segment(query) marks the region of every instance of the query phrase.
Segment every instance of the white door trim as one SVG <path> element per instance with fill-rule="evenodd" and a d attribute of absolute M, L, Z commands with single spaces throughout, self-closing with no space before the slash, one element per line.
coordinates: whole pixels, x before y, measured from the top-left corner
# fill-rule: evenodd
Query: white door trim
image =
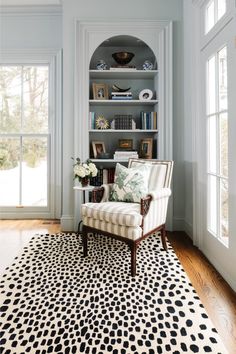
<path fill-rule="evenodd" d="M 131 19 L 112 21 L 102 20 L 100 21 L 75 19 L 75 66 L 74 107 L 74 157 L 79 157 L 84 161 L 89 155 L 88 128 L 84 119 L 89 116 L 89 109 L 88 105 L 89 97 L 89 64 L 93 53 L 98 46 L 105 40 L 111 37 L 119 35 L 128 35 L 140 38 L 151 48 L 158 59 L 160 76 L 159 77 L 159 92 L 158 94 L 160 102 L 159 112 L 163 117 L 163 126 L 159 130 L 164 132 L 159 135 L 160 142 L 159 147 L 159 159 L 173 159 L 173 125 L 172 121 L 173 117 L 173 79 L 172 26 L 172 22 L 168 21 L 160 21 L 137 19 L 135 20 Z M 76 194 L 74 204 L 74 222 L 73 229 L 76 229 L 80 214 L 81 199 Z M 168 229 L 172 230 L 173 204 L 172 199 L 169 205 L 169 216 Z"/>
<path fill-rule="evenodd" d="M 52 88 L 49 93 L 49 107 L 51 118 L 51 130 L 53 133 L 49 142 L 51 146 L 51 155 L 49 161 L 51 161 L 51 174 L 49 177 L 49 181 L 51 188 L 49 198 L 49 205 L 47 209 L 41 211 L 39 207 L 33 211 L 26 207 L 21 209 L 11 207 L 7 208 L 1 209 L 1 218 L 13 219 L 32 218 L 60 218 L 61 214 L 61 208 L 62 182 L 61 184 L 62 148 L 61 144 L 62 138 L 62 128 L 61 124 L 62 116 L 62 64 L 62 52 L 55 49 L 49 49 L 41 48 L 39 49 L 18 49 L 4 50 L 0 51 L 0 63 L 8 65 L 13 64 L 48 64 L 50 68 L 49 73 L 49 84 Z"/>

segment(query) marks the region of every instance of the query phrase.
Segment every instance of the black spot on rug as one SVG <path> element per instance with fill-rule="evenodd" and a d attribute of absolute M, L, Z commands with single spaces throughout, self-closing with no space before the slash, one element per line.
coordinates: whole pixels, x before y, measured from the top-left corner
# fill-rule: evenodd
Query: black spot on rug
<path fill-rule="evenodd" d="M 142 242 L 137 253 L 137 277 L 130 277 L 130 251 L 124 243 L 101 236 L 89 236 L 89 256 L 82 258 L 82 248 L 79 236 L 75 234 L 58 234 L 54 235 L 35 235 L 22 254 L 7 270 L 0 283 L 1 296 L 0 353 L 5 354 L 42 354 L 46 353 L 73 354 L 85 353 L 90 354 L 152 354 L 161 353 L 165 354 L 200 353 L 223 354 L 227 353 L 200 300 L 185 273 L 171 246 L 167 253 L 161 248 L 160 239 L 154 235 Z"/>

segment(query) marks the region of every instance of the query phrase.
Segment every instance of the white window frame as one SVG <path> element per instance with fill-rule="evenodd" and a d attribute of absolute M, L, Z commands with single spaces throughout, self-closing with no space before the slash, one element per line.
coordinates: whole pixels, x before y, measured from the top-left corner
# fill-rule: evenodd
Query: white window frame
<path fill-rule="evenodd" d="M 204 7 L 205 8 L 204 13 L 204 33 L 207 34 L 210 32 L 221 19 L 225 14 L 227 12 L 227 8 L 228 4 L 227 0 L 225 1 L 226 5 L 226 10 L 224 14 L 219 18 L 218 17 L 218 5 L 220 0 L 208 0 Z M 207 30 L 207 10 L 210 6 L 208 5 L 213 4 L 214 4 L 214 23 L 212 27 L 211 28 Z"/>
<path fill-rule="evenodd" d="M 48 182 L 48 207 L 25 207 L 19 208 L 11 206 L 1 207 L 0 212 L 1 218 L 13 219 L 32 218 L 60 218 L 61 214 L 61 167 L 62 163 L 61 132 L 61 101 L 62 97 L 61 92 L 61 51 L 44 49 L 39 49 L 35 50 L 9 50 L 0 52 L 0 65 L 48 65 L 49 69 L 49 113 L 50 117 L 49 122 L 49 130 L 51 133 L 48 139 L 50 156 L 48 156 L 48 163 L 50 163 Z"/>
<path fill-rule="evenodd" d="M 226 11 L 224 15 L 220 18 L 210 30 L 206 33 L 205 29 L 206 27 L 206 8 L 210 1 L 211 0 L 206 0 L 201 2 L 200 15 L 200 25 L 201 23 L 200 29 L 201 27 L 200 34 L 200 48 L 203 49 L 217 34 L 217 33 L 221 31 L 232 18 L 233 11 L 235 10 L 235 0 L 226 0 Z"/>
<path fill-rule="evenodd" d="M 215 79 L 216 77 L 215 94 L 216 104 L 215 111 L 210 113 L 209 110 L 209 104 L 208 97 L 206 97 L 206 101 L 205 112 L 206 112 L 205 119 L 206 117 L 205 125 L 207 133 L 206 136 L 207 155 L 206 162 L 207 186 L 207 214 L 207 228 L 209 232 L 227 247 L 228 245 L 229 237 L 226 238 L 221 235 L 221 214 L 220 191 L 220 187 L 222 179 L 229 181 L 228 176 L 224 176 L 221 174 L 220 157 L 220 118 L 221 114 L 227 113 L 228 117 L 228 108 L 223 110 L 219 109 L 219 60 L 219 53 L 225 46 L 228 53 L 228 49 L 226 44 L 221 44 L 215 52 L 211 53 L 206 62 L 206 66 L 205 75 L 207 86 L 208 88 L 208 66 L 209 60 L 214 56 L 216 60 L 215 65 Z M 209 120 L 211 117 L 215 117 L 216 123 L 216 162 L 216 171 L 214 172 L 210 170 L 209 147 L 210 134 L 209 129 Z M 217 223 L 216 228 L 216 232 L 212 231 L 209 225 L 210 213 L 210 181 L 209 183 L 210 176 L 216 177 L 216 219 Z M 206 88 L 206 96 L 208 96 L 208 91 Z M 227 95 L 228 97 L 228 90 Z"/>

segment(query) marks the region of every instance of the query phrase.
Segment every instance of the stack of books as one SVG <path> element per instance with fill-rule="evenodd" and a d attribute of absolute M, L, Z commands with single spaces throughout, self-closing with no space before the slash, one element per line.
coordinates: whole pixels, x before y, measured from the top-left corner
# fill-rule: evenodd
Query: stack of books
<path fill-rule="evenodd" d="M 112 129 L 123 130 L 128 130 L 135 129 L 136 127 L 136 125 L 132 118 L 132 115 L 115 115 L 113 120 L 111 126 Z"/>
<path fill-rule="evenodd" d="M 115 71 L 116 70 L 120 71 L 124 69 L 127 70 L 131 71 L 135 71 L 136 69 L 137 68 L 133 65 L 113 65 L 115 66 L 111 66 L 110 69 L 111 70 Z"/>
<path fill-rule="evenodd" d="M 111 92 L 111 99 L 114 100 L 132 100 L 133 98 L 132 92 L 118 92 L 114 91 L 116 92 Z"/>
<path fill-rule="evenodd" d="M 130 158 L 138 158 L 139 156 L 138 157 L 138 152 L 134 150 L 119 150 L 115 151 L 115 152 L 113 156 L 114 160 L 123 160 L 125 161 L 129 159 Z"/>

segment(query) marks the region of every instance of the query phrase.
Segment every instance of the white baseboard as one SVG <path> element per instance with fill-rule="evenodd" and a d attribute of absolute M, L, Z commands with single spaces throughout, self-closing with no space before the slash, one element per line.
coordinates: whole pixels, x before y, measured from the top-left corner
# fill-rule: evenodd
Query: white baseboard
<path fill-rule="evenodd" d="M 223 267 L 219 265 L 219 263 L 218 259 L 217 259 L 208 252 L 205 251 L 207 250 L 200 249 L 201 251 L 206 257 L 209 261 L 214 267 L 221 275 L 223 278 L 236 293 L 236 281 L 230 277 L 228 273 Z"/>
<path fill-rule="evenodd" d="M 185 222 L 184 218 L 176 217 L 174 217 L 173 220 L 173 231 L 185 231 Z"/>
<path fill-rule="evenodd" d="M 193 228 L 191 224 L 187 222 L 184 218 L 178 217 L 174 217 L 173 220 L 173 231 L 182 231 L 186 232 L 191 239 L 193 238 Z"/>
<path fill-rule="evenodd" d="M 185 226 L 184 230 L 189 237 L 193 240 L 193 228 L 192 224 L 188 223 L 185 219 Z"/>
<path fill-rule="evenodd" d="M 74 231 L 74 217 L 69 215 L 64 215 L 63 217 L 62 215 L 60 222 L 61 220 L 61 230 L 64 231 Z"/>

